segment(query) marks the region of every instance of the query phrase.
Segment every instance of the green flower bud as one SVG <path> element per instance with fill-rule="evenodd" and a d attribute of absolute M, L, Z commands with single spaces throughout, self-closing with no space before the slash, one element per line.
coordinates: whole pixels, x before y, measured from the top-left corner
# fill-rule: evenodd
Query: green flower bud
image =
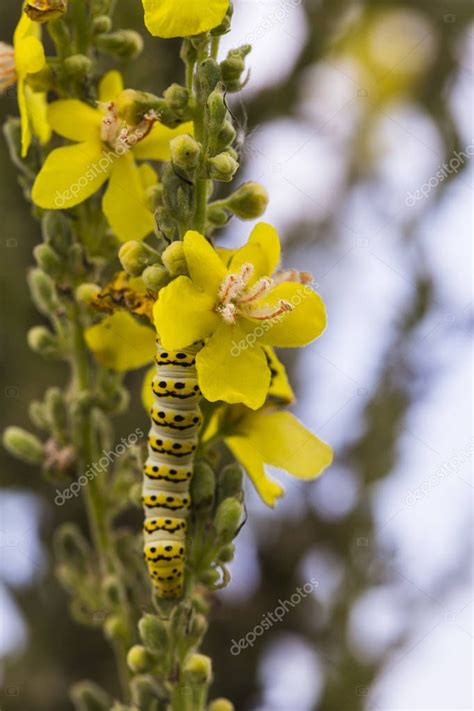
<path fill-rule="evenodd" d="M 207 106 L 209 117 L 209 124 L 211 135 L 216 135 L 223 129 L 227 114 L 227 109 L 222 92 L 218 87 L 209 95 L 207 102 Z"/>
<path fill-rule="evenodd" d="M 129 668 L 136 673 L 144 673 L 151 670 L 154 665 L 154 659 L 147 649 L 141 645 L 134 645 L 129 651 L 127 655 L 127 663 Z"/>
<path fill-rule="evenodd" d="M 99 285 L 92 283 L 82 283 L 76 288 L 75 292 L 75 296 L 77 301 L 86 305 L 90 305 L 97 296 L 101 291 L 101 289 Z"/>
<path fill-rule="evenodd" d="M 243 496 L 243 471 L 241 466 L 237 462 L 224 467 L 220 474 L 218 493 L 220 502 L 229 497 L 233 497 L 241 501 Z"/>
<path fill-rule="evenodd" d="M 173 242 L 179 238 L 179 228 L 177 223 L 170 215 L 165 207 L 159 207 L 155 212 L 155 218 L 158 230 L 169 242 Z"/>
<path fill-rule="evenodd" d="M 195 653 L 189 657 L 184 666 L 184 677 L 192 684 L 196 684 L 201 685 L 210 683 L 212 676 L 212 661 L 208 656 Z"/>
<path fill-rule="evenodd" d="M 86 573 L 88 565 L 88 561 L 91 555 L 88 544 L 78 527 L 75 524 L 67 523 L 61 525 L 54 535 L 54 547 L 57 559 L 61 562 L 72 568 L 78 573 L 82 575 Z M 62 493 L 58 491 L 58 496 Z"/>
<path fill-rule="evenodd" d="M 97 35 L 95 39 L 95 45 L 101 52 L 115 56 L 128 59 L 132 59 L 138 56 L 141 52 L 143 48 L 143 40 L 140 34 L 132 30 L 119 30 L 112 33 Z"/>
<path fill-rule="evenodd" d="M 194 646 L 198 644 L 204 636 L 208 628 L 208 624 L 205 616 L 201 614 L 195 614 L 192 619 L 191 623 L 189 627 L 188 635 L 189 639 L 189 646 Z"/>
<path fill-rule="evenodd" d="M 222 78 L 228 92 L 233 92 L 240 90 L 242 86 L 241 76 L 245 69 L 245 57 L 251 50 L 251 45 L 244 45 L 236 49 L 231 50 L 228 54 L 226 59 L 220 65 L 222 74 Z"/>
<path fill-rule="evenodd" d="M 42 218 L 41 226 L 42 230 L 43 240 L 53 248 L 58 253 L 64 257 L 68 255 L 69 250 L 72 244 L 73 239 L 69 221 L 61 211 L 46 211 Z"/>
<path fill-rule="evenodd" d="M 171 160 L 176 168 L 186 171 L 191 171 L 197 167 L 201 150 L 201 145 L 190 136 L 186 134 L 177 136 L 170 141 L 170 146 Z"/>
<path fill-rule="evenodd" d="M 232 543 L 227 545 L 223 546 L 219 553 L 218 560 L 222 563 L 227 563 L 231 562 L 234 558 L 235 554 L 235 547 Z"/>
<path fill-rule="evenodd" d="M 208 164 L 208 169 L 209 177 L 212 179 L 224 182 L 231 182 L 239 167 L 238 163 L 232 155 L 227 151 L 221 153 L 214 157 L 209 159 Z"/>
<path fill-rule="evenodd" d="M 170 275 L 174 277 L 188 274 L 188 269 L 182 241 L 175 241 L 170 244 L 162 254 L 162 259 L 163 263 Z"/>
<path fill-rule="evenodd" d="M 40 312 L 46 315 L 53 313 L 58 307 L 57 297 L 54 284 L 50 277 L 40 269 L 32 269 L 28 275 L 28 282 L 33 302 Z"/>
<path fill-rule="evenodd" d="M 93 63 L 91 59 L 85 55 L 81 54 L 76 54 L 65 58 L 63 63 L 64 69 L 68 77 L 75 80 L 81 81 L 92 71 Z"/>
<path fill-rule="evenodd" d="M 168 164 L 162 176 L 163 192 L 163 203 L 169 214 L 174 216 L 178 221 L 185 222 L 188 220 L 194 208 L 194 190 L 190 182 L 178 174 L 173 165 Z M 193 154 L 192 149 L 190 157 L 192 161 Z"/>
<path fill-rule="evenodd" d="M 258 183 L 252 182 L 248 182 L 239 187 L 236 192 L 229 197 L 226 202 L 227 206 L 231 209 L 234 214 L 241 219 L 254 219 L 260 217 L 265 211 L 268 205 L 269 199 L 268 193 L 264 187 Z"/>
<path fill-rule="evenodd" d="M 215 520 L 215 524 L 217 535 L 221 542 L 228 543 L 232 541 L 237 533 L 242 516 L 243 509 L 241 504 L 234 498 L 225 498 L 220 504 L 217 510 Z"/>
<path fill-rule="evenodd" d="M 122 642 L 126 642 L 128 636 L 126 627 L 124 621 L 122 617 L 118 615 L 109 615 L 106 620 L 104 624 L 104 633 L 107 638 L 112 641 Z"/>
<path fill-rule="evenodd" d="M 213 58 L 208 58 L 199 65 L 197 72 L 197 89 L 201 99 L 204 99 L 209 96 L 221 80 L 221 71 L 218 63 Z"/>
<path fill-rule="evenodd" d="M 123 594 L 122 588 L 119 579 L 114 575 L 108 575 L 103 582 L 103 589 L 108 602 L 113 606 L 119 606 L 124 603 Z"/>
<path fill-rule="evenodd" d="M 197 58 L 197 51 L 190 40 L 184 39 L 181 46 L 180 52 L 180 56 L 181 60 L 185 63 L 194 63 Z"/>
<path fill-rule="evenodd" d="M 176 83 L 173 83 L 164 91 L 163 96 L 173 111 L 180 111 L 187 107 L 189 100 L 189 93 L 186 88 Z"/>
<path fill-rule="evenodd" d="M 207 570 L 202 574 L 200 578 L 201 582 L 209 588 L 214 589 L 218 584 L 220 580 L 221 576 L 218 570 L 212 568 Z"/>
<path fill-rule="evenodd" d="M 225 225 L 229 220 L 230 216 L 228 212 L 224 208 L 218 207 L 214 207 L 210 204 L 207 215 L 208 222 L 217 227 L 221 227 Z"/>
<path fill-rule="evenodd" d="M 222 698 L 218 698 L 213 700 L 209 706 L 208 711 L 235 711 L 235 707 L 228 699 Z"/>
<path fill-rule="evenodd" d="M 159 257 L 158 253 L 144 242 L 132 240 L 124 243 L 119 250 L 119 258 L 123 268 L 127 273 L 133 276 L 139 276 L 147 266 L 154 264 L 159 261 Z"/>
<path fill-rule="evenodd" d="M 220 131 L 217 138 L 216 147 L 220 152 L 232 145 L 236 137 L 236 131 L 231 121 L 225 121 L 223 126 Z"/>
<path fill-rule="evenodd" d="M 83 681 L 74 685 L 71 691 L 71 697 L 76 711 L 109 711 L 112 705 L 113 701 L 105 691 L 95 683 L 88 681 Z"/>
<path fill-rule="evenodd" d="M 50 426 L 47 413 L 46 406 L 42 403 L 38 401 L 32 401 L 29 405 L 29 416 L 32 423 L 39 429 L 48 431 Z"/>
<path fill-rule="evenodd" d="M 193 504 L 193 508 L 200 513 L 204 513 L 211 510 L 213 505 L 215 490 L 215 474 L 211 467 L 205 462 L 198 462 L 195 466 L 194 473 L 191 485 L 191 497 Z"/>
<path fill-rule="evenodd" d="M 60 355 L 60 351 L 57 339 L 45 326 L 35 326 L 28 331 L 27 340 L 29 347 L 35 352 L 47 359 L 52 358 L 58 358 Z"/>
<path fill-rule="evenodd" d="M 3 434 L 3 443 L 6 449 L 15 457 L 29 464 L 40 464 L 44 458 L 44 447 L 40 440 L 32 434 L 20 428 L 12 426 L 7 428 Z"/>
<path fill-rule="evenodd" d="M 29 18 L 34 22 L 43 23 L 56 19 L 62 15 L 67 11 L 67 5 L 66 0 L 27 0 L 24 9 L 24 11 Z"/>
<path fill-rule="evenodd" d="M 67 425 L 67 409 L 64 395 L 60 388 L 52 387 L 47 390 L 45 398 L 46 411 L 49 422 L 51 422 L 56 433 L 63 434 Z"/>
<path fill-rule="evenodd" d="M 159 684 L 155 677 L 141 675 L 133 678 L 131 682 L 132 701 L 135 704 L 134 709 L 158 709 L 162 708 L 163 702 L 166 697 L 166 692 Z M 162 702 L 161 704 L 156 702 Z"/>
<path fill-rule="evenodd" d="M 107 33 L 111 30 L 112 26 L 112 22 L 111 18 L 106 15 L 99 15 L 93 19 L 92 24 L 92 32 L 94 35 L 97 34 Z"/>
<path fill-rule="evenodd" d="M 157 617 L 153 615 L 145 615 L 139 622 L 138 626 L 141 639 L 146 648 L 155 653 L 163 655 L 167 650 L 169 642 L 167 627 L 165 623 Z"/>
<path fill-rule="evenodd" d="M 142 274 L 143 281 L 147 289 L 155 293 L 159 291 L 164 286 L 169 282 L 169 273 L 165 267 L 157 264 L 146 268 Z"/>
<path fill-rule="evenodd" d="M 53 248 L 47 244 L 43 243 L 35 247 L 33 251 L 34 256 L 39 267 L 50 276 L 56 279 L 60 277 L 63 273 L 63 263 Z"/>

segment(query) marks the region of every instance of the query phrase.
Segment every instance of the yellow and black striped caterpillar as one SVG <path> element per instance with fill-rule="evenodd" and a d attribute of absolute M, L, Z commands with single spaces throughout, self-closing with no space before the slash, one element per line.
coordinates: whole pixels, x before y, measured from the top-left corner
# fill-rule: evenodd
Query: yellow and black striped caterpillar
<path fill-rule="evenodd" d="M 187 519 L 191 505 L 190 486 L 202 417 L 199 405 L 201 394 L 197 381 L 195 358 L 200 346 L 194 346 L 177 351 L 166 351 L 157 340 L 156 373 L 152 380 L 153 404 L 151 411 L 152 425 L 148 438 L 148 457 L 145 463 L 142 501 L 145 513 L 144 530 L 144 552 L 150 575 L 159 597 L 172 598 L 181 596 L 183 588 L 186 548 Z"/>

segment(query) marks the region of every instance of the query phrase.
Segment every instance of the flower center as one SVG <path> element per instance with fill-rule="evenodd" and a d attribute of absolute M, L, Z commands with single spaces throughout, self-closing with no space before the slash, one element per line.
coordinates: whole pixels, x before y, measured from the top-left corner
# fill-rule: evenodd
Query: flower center
<path fill-rule="evenodd" d="M 294 308 L 290 303 L 282 299 L 275 304 L 270 305 L 262 303 L 262 299 L 270 293 L 276 284 L 271 277 L 262 277 L 251 285 L 249 284 L 254 272 L 254 265 L 245 262 L 237 273 L 228 274 L 220 286 L 216 308 L 217 313 L 229 324 L 234 324 L 239 315 L 249 318 L 268 321 L 277 317 Z"/>
<path fill-rule="evenodd" d="M 2 92 L 15 84 L 17 77 L 15 63 L 14 49 L 10 45 L 0 42 L 0 91 Z"/>
<path fill-rule="evenodd" d="M 110 102 L 106 104 L 106 112 L 102 120 L 100 134 L 102 142 L 106 144 L 116 152 L 122 154 L 131 149 L 137 143 L 145 138 L 149 133 L 158 117 L 153 111 L 147 113 L 137 125 L 131 126 L 124 119 L 120 117 L 116 102 Z"/>

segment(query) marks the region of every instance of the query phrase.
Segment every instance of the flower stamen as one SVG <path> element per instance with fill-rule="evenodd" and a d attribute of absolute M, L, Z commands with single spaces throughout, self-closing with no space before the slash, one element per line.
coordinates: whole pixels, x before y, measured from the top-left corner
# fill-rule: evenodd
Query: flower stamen
<path fill-rule="evenodd" d="M 17 79 L 14 54 L 14 48 L 5 43 L 0 42 L 0 92 L 14 85 Z"/>
<path fill-rule="evenodd" d="M 257 310 L 250 311 L 248 315 L 253 319 L 265 321 L 270 320 L 277 318 L 285 313 L 293 310 L 293 306 L 288 302 L 283 299 L 279 301 L 278 306 L 272 312 L 264 308 Z"/>

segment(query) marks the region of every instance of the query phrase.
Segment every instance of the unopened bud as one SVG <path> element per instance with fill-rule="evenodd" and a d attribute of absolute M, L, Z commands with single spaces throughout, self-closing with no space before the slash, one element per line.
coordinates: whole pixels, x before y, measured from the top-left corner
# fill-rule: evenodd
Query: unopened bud
<path fill-rule="evenodd" d="M 173 83 L 167 88 L 163 94 L 165 99 L 169 105 L 174 111 L 178 111 L 184 109 L 188 105 L 189 99 L 189 94 L 188 90 L 184 87 L 176 83 Z"/>
<path fill-rule="evenodd" d="M 51 278 L 40 269 L 32 269 L 28 276 L 28 282 L 33 302 L 40 312 L 46 315 L 49 315 L 54 312 L 58 305 L 54 284 Z"/>
<path fill-rule="evenodd" d="M 92 70 L 93 63 L 91 59 L 85 55 L 81 54 L 75 54 L 64 59 L 64 68 L 68 76 L 73 79 L 80 81 L 84 79 Z"/>
<path fill-rule="evenodd" d="M 92 24 L 92 34 L 100 34 L 109 32 L 112 26 L 112 21 L 110 17 L 106 15 L 99 15 L 93 19 Z"/>
<path fill-rule="evenodd" d="M 34 426 L 40 429 L 44 430 L 48 430 L 50 425 L 48 418 L 46 407 L 44 403 L 35 400 L 30 402 L 29 407 L 29 415 L 30 419 Z"/>
<path fill-rule="evenodd" d="M 106 597 L 109 603 L 113 606 L 118 606 L 124 603 L 123 597 L 122 590 L 119 579 L 114 575 L 108 575 L 103 582 L 103 589 Z"/>
<path fill-rule="evenodd" d="M 240 465 L 236 463 L 230 464 L 223 468 L 219 478 L 219 500 L 221 501 L 229 497 L 233 497 L 242 500 L 243 478 L 243 471 Z"/>
<path fill-rule="evenodd" d="M 56 430 L 63 431 L 67 424 L 67 411 L 65 399 L 63 392 L 59 387 L 52 387 L 47 390 L 45 398 L 45 405 L 48 419 Z"/>
<path fill-rule="evenodd" d="M 242 505 L 234 498 L 226 498 L 220 504 L 216 512 L 215 525 L 218 538 L 224 543 L 228 543 L 232 541 L 238 530 L 242 516 Z"/>
<path fill-rule="evenodd" d="M 35 326 L 28 331 L 27 338 L 28 344 L 32 351 L 41 355 L 46 358 L 54 358 L 60 356 L 58 340 L 45 326 Z"/>
<path fill-rule="evenodd" d="M 228 699 L 222 698 L 214 699 L 209 706 L 208 711 L 235 711 L 235 707 Z"/>
<path fill-rule="evenodd" d="M 47 244 L 42 244 L 38 245 L 34 248 L 33 253 L 38 266 L 45 272 L 52 277 L 57 279 L 63 272 L 63 265 L 61 260 L 53 248 Z"/>
<path fill-rule="evenodd" d="M 74 685 L 71 691 L 71 697 L 76 711 L 109 711 L 112 705 L 113 701 L 105 691 L 95 683 L 88 681 L 84 681 Z"/>
<path fill-rule="evenodd" d="M 146 268 L 142 274 L 142 278 L 146 288 L 153 292 L 157 292 L 169 282 L 169 273 L 164 266 L 156 264 Z"/>
<path fill-rule="evenodd" d="M 144 673 L 150 671 L 154 664 L 154 659 L 147 649 L 141 645 L 134 645 L 129 651 L 127 655 L 127 663 L 129 668 L 136 673 Z"/>
<path fill-rule="evenodd" d="M 76 300 L 81 303 L 88 305 L 90 305 L 101 291 L 101 289 L 99 285 L 92 283 L 83 283 L 78 286 L 75 292 Z"/>
<path fill-rule="evenodd" d="M 258 183 L 252 182 L 248 182 L 239 187 L 236 192 L 227 199 L 226 204 L 236 216 L 243 220 L 250 219 L 254 219 L 260 217 L 265 211 L 268 205 L 269 199 L 268 193 L 264 187 Z"/>
<path fill-rule="evenodd" d="M 210 129 L 212 135 L 218 134 L 224 126 L 227 114 L 227 110 L 222 92 L 218 87 L 208 96 L 207 105 L 209 115 Z"/>
<path fill-rule="evenodd" d="M 126 641 L 127 637 L 127 630 L 124 622 L 121 616 L 117 615 L 109 615 L 106 620 L 104 624 L 104 633 L 107 638 L 112 641 L 118 641 L 122 642 Z"/>
<path fill-rule="evenodd" d="M 212 677 L 212 664 L 211 660 L 208 656 L 201 654 L 192 654 L 186 662 L 184 668 L 184 674 L 190 683 L 201 685 L 209 683 Z"/>
<path fill-rule="evenodd" d="M 191 171 L 197 166 L 201 150 L 201 145 L 190 136 L 185 134 L 174 137 L 171 141 L 170 145 L 171 161 L 176 167 L 185 171 Z"/>
<path fill-rule="evenodd" d="M 218 63 L 213 58 L 209 58 L 199 65 L 197 73 L 198 92 L 202 98 L 208 97 L 221 80 L 221 71 Z"/>
<path fill-rule="evenodd" d="M 42 462 L 44 458 L 44 447 L 40 440 L 32 434 L 20 428 L 12 426 L 7 428 L 3 434 L 3 443 L 6 449 L 15 457 L 29 464 L 38 464 Z"/>
<path fill-rule="evenodd" d="M 199 513 L 209 511 L 212 507 L 214 499 L 215 489 L 215 474 L 211 467 L 205 462 L 199 462 L 195 465 L 191 488 L 191 496 L 193 503 L 193 508 Z"/>
<path fill-rule="evenodd" d="M 210 204 L 207 214 L 207 218 L 209 222 L 213 225 L 217 227 L 221 227 L 225 225 L 229 221 L 230 215 L 224 208 L 218 207 L 214 207 Z"/>
<path fill-rule="evenodd" d="M 119 30 L 112 33 L 97 35 L 95 39 L 95 45 L 101 52 L 115 56 L 128 59 L 132 59 L 139 55 L 143 48 L 143 40 L 140 34 L 132 30 Z"/>
<path fill-rule="evenodd" d="M 90 553 L 86 540 L 78 527 L 74 524 L 67 523 L 60 526 L 54 537 L 54 546 L 57 559 L 61 562 L 73 567 L 79 574 L 84 574 L 87 568 L 87 563 Z M 59 489 L 55 501 L 63 496 Z"/>
<path fill-rule="evenodd" d="M 154 615 L 145 615 L 139 622 L 139 629 L 140 637 L 144 645 L 152 652 L 162 654 L 166 651 L 169 641 L 167 628 L 164 622 Z"/>
<path fill-rule="evenodd" d="M 24 10 L 29 19 L 35 22 L 42 23 L 56 19 L 65 13 L 67 9 L 67 4 L 66 0 L 27 0 Z"/>
<path fill-rule="evenodd" d="M 251 50 L 251 45 L 244 45 L 236 49 L 231 50 L 228 54 L 226 59 L 222 62 L 220 66 L 222 74 L 222 78 L 227 90 L 231 92 L 238 91 L 241 87 L 241 76 L 245 69 L 245 57 Z"/>
<path fill-rule="evenodd" d="M 159 259 L 158 253 L 145 243 L 133 240 L 124 243 L 119 251 L 119 258 L 123 268 L 127 273 L 133 276 L 140 276 L 146 267 L 156 263 Z"/>
<path fill-rule="evenodd" d="M 41 225 L 44 242 L 48 244 L 58 253 L 63 256 L 67 256 L 73 240 L 69 219 L 60 211 L 54 210 L 44 212 Z"/>
<path fill-rule="evenodd" d="M 187 637 L 189 637 L 190 646 L 194 646 L 198 644 L 200 640 L 204 637 L 208 628 L 208 624 L 205 616 L 201 614 L 196 613 L 193 617 L 189 627 Z"/>
<path fill-rule="evenodd" d="M 223 546 L 219 553 L 218 559 L 220 563 L 227 563 L 231 562 L 234 558 L 235 554 L 235 546 L 232 544 L 228 544 Z"/>
<path fill-rule="evenodd" d="M 175 241 L 170 244 L 162 254 L 162 261 L 171 276 L 175 277 L 176 276 L 188 274 L 188 269 L 183 245 L 182 241 Z"/>
<path fill-rule="evenodd" d="M 224 182 L 231 182 L 239 167 L 238 163 L 232 155 L 227 151 L 221 153 L 214 157 L 209 159 L 208 166 L 209 177 L 212 179 Z"/>
<path fill-rule="evenodd" d="M 217 138 L 216 147 L 221 151 L 227 148 L 232 145 L 236 137 L 236 131 L 231 121 L 225 121 L 225 122 L 219 133 Z"/>

